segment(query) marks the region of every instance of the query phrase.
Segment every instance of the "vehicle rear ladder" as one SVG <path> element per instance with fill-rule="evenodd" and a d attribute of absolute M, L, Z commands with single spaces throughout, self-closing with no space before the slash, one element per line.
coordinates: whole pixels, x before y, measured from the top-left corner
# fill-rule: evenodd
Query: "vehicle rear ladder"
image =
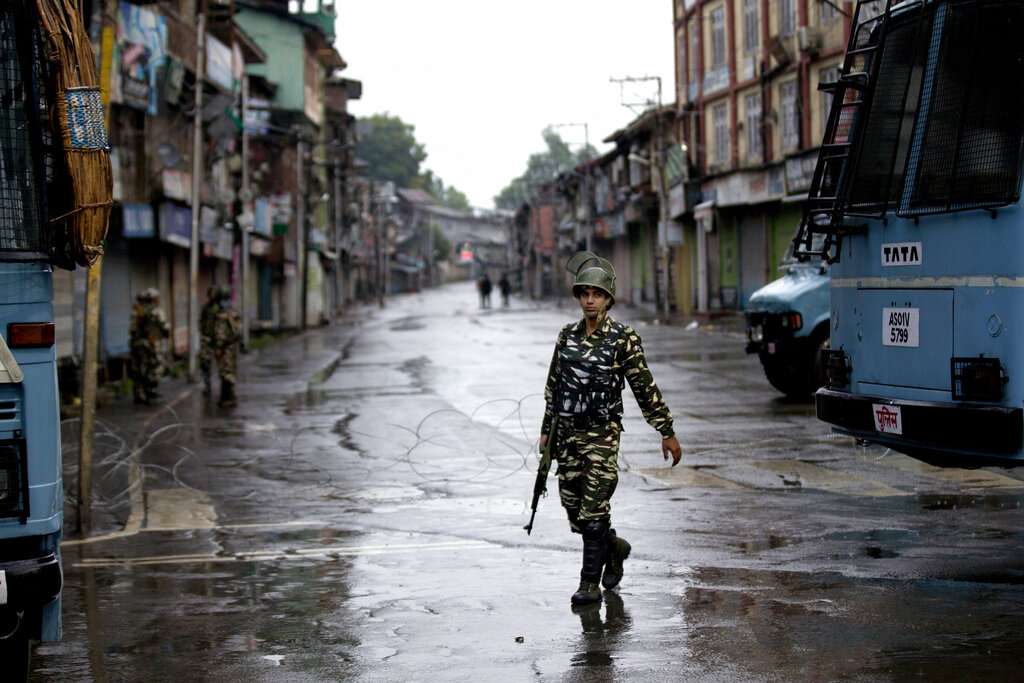
<path fill-rule="evenodd" d="M 859 150 L 856 141 L 850 137 L 856 127 L 862 130 L 870 110 L 884 49 L 893 0 L 858 0 L 853 16 L 847 50 L 838 78 L 834 83 L 819 83 L 819 90 L 832 93 L 833 99 L 800 227 L 794 239 L 794 254 L 804 260 L 817 256 L 830 263 L 839 260 L 841 240 L 844 233 L 843 220 L 851 177 Z M 825 239 L 816 246 L 814 237 L 820 233 Z"/>

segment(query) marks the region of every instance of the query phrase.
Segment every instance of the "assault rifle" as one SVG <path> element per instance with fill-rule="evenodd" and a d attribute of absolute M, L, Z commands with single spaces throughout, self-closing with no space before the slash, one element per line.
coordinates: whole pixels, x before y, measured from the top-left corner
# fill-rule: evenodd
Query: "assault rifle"
<path fill-rule="evenodd" d="M 540 498 L 546 493 L 546 483 L 551 464 L 551 456 L 555 437 L 557 433 L 559 416 L 555 414 L 552 419 L 547 441 L 543 448 L 534 486 L 532 502 L 532 510 L 529 523 L 523 527 L 529 536 L 531 533 Z"/>

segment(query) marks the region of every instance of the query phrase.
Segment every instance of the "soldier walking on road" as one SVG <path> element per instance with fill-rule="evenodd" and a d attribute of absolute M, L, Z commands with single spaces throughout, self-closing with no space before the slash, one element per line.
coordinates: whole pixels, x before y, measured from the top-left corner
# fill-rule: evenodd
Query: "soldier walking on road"
<path fill-rule="evenodd" d="M 568 261 L 567 268 L 574 276 L 573 292 L 583 312 L 583 319 L 560 330 L 545 386 L 546 407 L 541 433 L 541 448 L 553 439 L 551 452 L 558 465 L 559 494 L 572 531 L 583 537 L 583 553 L 580 586 L 571 599 L 574 606 L 601 601 L 600 582 L 606 590 L 616 587 L 622 579 L 624 562 L 632 547 L 611 528 L 610 500 L 618 482 L 617 462 L 623 408 L 621 391 L 628 382 L 647 422 L 662 435 L 662 453 L 666 461 L 671 454 L 673 467 L 681 460 L 681 448 L 674 434 L 672 417 L 646 363 L 640 337 L 633 328 L 613 320 L 607 313 L 615 301 L 615 272 L 611 263 L 589 252 L 580 252 Z"/>
<path fill-rule="evenodd" d="M 158 398 L 157 388 L 164 366 L 162 361 L 161 346 L 163 340 L 169 337 L 170 330 L 163 312 L 159 307 L 159 292 L 154 288 L 150 288 L 138 293 L 134 307 L 130 330 L 130 376 L 133 382 L 134 401 L 138 404 L 149 404 Z"/>
<path fill-rule="evenodd" d="M 239 316 L 230 305 L 230 289 L 224 286 L 210 287 L 208 294 L 208 299 L 201 312 L 200 323 L 200 340 L 199 363 L 204 385 L 204 396 L 212 396 L 211 372 L 212 364 L 215 360 L 219 373 L 221 390 L 219 404 L 223 407 L 231 407 L 237 404 L 235 390 L 238 348 L 241 340 Z"/>
<path fill-rule="evenodd" d="M 507 273 L 503 273 L 498 284 L 502 300 L 502 306 L 506 308 L 508 307 L 510 302 L 511 284 L 508 278 Z"/>

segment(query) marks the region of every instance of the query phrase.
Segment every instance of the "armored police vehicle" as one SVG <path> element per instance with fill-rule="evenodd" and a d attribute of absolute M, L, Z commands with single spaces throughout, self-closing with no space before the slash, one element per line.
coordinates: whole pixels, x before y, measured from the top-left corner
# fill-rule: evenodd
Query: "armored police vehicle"
<path fill-rule="evenodd" d="M 856 6 L 849 43 L 838 81 L 830 86 L 833 102 L 796 247 L 799 256 L 831 262 L 831 347 L 826 353 L 827 386 L 816 393 L 817 415 L 837 430 L 942 466 L 1019 465 L 1024 463 L 1024 213 L 1020 202 L 1024 157 L 1024 0 L 921 0 L 861 2 Z"/>

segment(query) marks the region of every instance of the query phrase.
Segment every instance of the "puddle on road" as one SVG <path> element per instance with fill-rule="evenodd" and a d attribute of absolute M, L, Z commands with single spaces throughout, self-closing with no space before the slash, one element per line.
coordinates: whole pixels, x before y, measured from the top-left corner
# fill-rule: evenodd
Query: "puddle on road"
<path fill-rule="evenodd" d="M 383 486 L 379 487 L 374 487 L 351 493 L 346 497 L 370 501 L 385 502 L 399 501 L 418 498 L 422 498 L 425 494 L 421 489 L 409 486 Z"/>
<path fill-rule="evenodd" d="M 786 537 L 774 535 L 771 534 L 763 538 L 740 542 L 732 544 L 742 552 L 746 554 L 757 554 L 764 551 L 777 549 L 786 547 L 792 544 L 793 540 Z"/>
<path fill-rule="evenodd" d="M 188 488 L 177 488 L 173 489 L 152 489 L 145 493 L 146 528 L 150 530 L 191 529 L 213 528 L 216 524 L 217 516 L 209 495 L 204 492 Z"/>
<path fill-rule="evenodd" d="M 844 542 L 873 543 L 898 543 L 917 539 L 920 535 L 916 531 L 905 529 L 872 529 L 854 531 L 836 532 L 825 535 L 823 540 Z"/>
<path fill-rule="evenodd" d="M 924 510 L 941 511 L 950 511 L 972 509 L 995 510 L 1016 510 L 1021 508 L 1024 501 L 1024 496 L 1018 495 L 980 495 L 958 494 L 919 494 L 916 499 L 918 505 Z"/>
<path fill-rule="evenodd" d="M 389 330 L 398 332 L 411 331 L 425 329 L 426 325 L 422 320 L 422 318 L 417 316 L 412 316 L 410 317 L 402 318 L 389 326 Z"/>
<path fill-rule="evenodd" d="M 889 559 L 901 556 L 898 552 L 877 546 L 868 546 L 863 549 L 863 554 L 867 557 L 874 559 Z"/>

